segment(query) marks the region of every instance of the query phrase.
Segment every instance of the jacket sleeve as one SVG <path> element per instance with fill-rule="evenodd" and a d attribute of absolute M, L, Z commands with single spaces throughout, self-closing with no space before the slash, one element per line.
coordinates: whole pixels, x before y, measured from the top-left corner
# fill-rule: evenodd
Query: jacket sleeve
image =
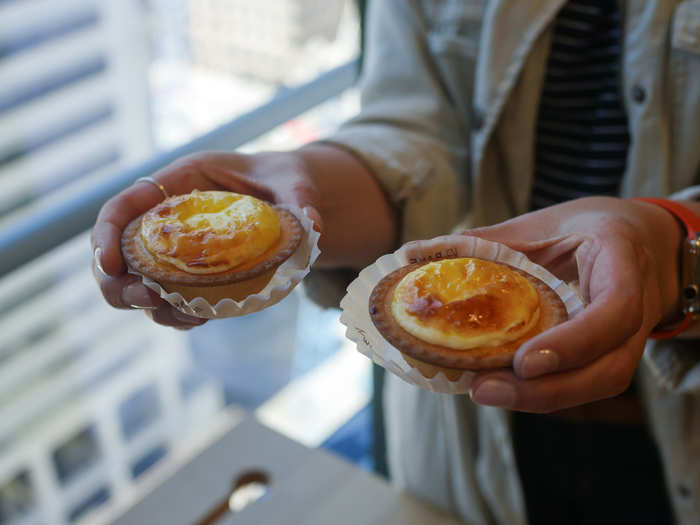
<path fill-rule="evenodd" d="M 658 384 L 667 391 L 678 393 L 695 393 L 700 392 L 700 356 L 697 339 L 678 339 L 649 341 L 644 355 L 645 360 Z M 694 185 L 672 194 L 669 198 L 675 200 L 700 200 L 700 185 Z"/>
<path fill-rule="evenodd" d="M 402 214 L 402 241 L 428 238 L 449 232 L 465 214 L 469 195 L 467 114 L 457 108 L 457 103 L 447 87 L 444 71 L 446 57 L 441 48 L 449 49 L 439 31 L 442 26 L 435 23 L 435 13 L 426 11 L 418 0 L 376 0 L 369 3 L 366 52 L 360 83 L 361 95 L 361 110 L 358 116 L 348 122 L 325 141 L 348 150 L 364 162 Z M 463 59 L 459 67 L 467 66 L 461 78 L 466 91 L 460 94 L 464 100 L 470 101 L 473 70 Z"/>

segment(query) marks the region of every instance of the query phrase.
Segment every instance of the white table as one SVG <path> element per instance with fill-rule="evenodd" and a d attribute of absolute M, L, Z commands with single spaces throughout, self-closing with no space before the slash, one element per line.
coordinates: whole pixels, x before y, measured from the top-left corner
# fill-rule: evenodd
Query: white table
<path fill-rule="evenodd" d="M 271 430 L 258 422 L 251 416 L 247 416 L 114 522 L 118 525 L 191 525 L 200 523 L 217 505 L 227 500 L 233 483 L 242 473 L 253 470 L 265 472 L 271 481 L 266 495 L 237 513 L 226 512 L 215 525 L 427 525 L 459 525 L 460 521 L 403 493 L 380 478 L 359 469 L 339 458 L 322 450 L 307 448 Z"/>

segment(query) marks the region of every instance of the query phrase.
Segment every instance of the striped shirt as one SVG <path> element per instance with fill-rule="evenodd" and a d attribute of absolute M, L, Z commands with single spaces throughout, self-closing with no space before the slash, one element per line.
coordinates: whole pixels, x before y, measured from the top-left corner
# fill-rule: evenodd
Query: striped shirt
<path fill-rule="evenodd" d="M 535 172 L 530 209 L 538 209 L 575 198 L 593 195 L 617 195 L 625 168 L 630 138 L 620 88 L 621 36 L 619 3 L 614 0 L 570 0 L 557 17 L 540 103 L 535 138 Z M 518 468 L 521 472 L 529 523 L 594 523 L 607 504 L 605 498 L 611 492 L 599 481 L 615 478 L 619 486 L 632 487 L 641 477 L 613 468 L 610 474 L 604 474 L 605 468 L 624 455 L 612 448 L 596 450 L 597 443 L 625 442 L 631 451 L 635 445 L 648 452 L 629 454 L 644 479 L 663 480 L 662 468 L 652 442 L 642 427 L 625 428 L 593 423 L 567 423 L 538 415 L 515 412 L 513 418 Z M 648 487 L 642 483 L 631 490 L 630 494 L 642 495 L 643 510 L 637 509 L 644 523 L 669 523 L 673 521 L 670 505 L 665 495 L 667 490 L 662 481 L 653 490 L 645 492 Z M 596 457 L 601 463 L 595 466 Z"/>
<path fill-rule="evenodd" d="M 538 209 L 575 198 L 593 195 L 617 195 L 626 164 L 626 158 L 630 137 L 620 89 L 621 42 L 620 13 L 618 2 L 613 0 L 570 0 L 562 9 L 556 19 L 552 44 L 541 95 L 536 131 L 534 183 L 531 198 L 531 209 Z"/>

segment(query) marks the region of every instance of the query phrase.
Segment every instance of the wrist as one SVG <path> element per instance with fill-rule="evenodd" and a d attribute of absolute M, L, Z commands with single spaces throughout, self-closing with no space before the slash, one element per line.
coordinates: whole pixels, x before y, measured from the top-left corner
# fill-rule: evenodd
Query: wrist
<path fill-rule="evenodd" d="M 304 173 L 318 190 L 321 198 L 330 191 L 332 184 L 329 166 L 335 153 L 330 146 L 322 143 L 312 142 L 290 152 L 301 166 Z"/>
<path fill-rule="evenodd" d="M 361 159 L 351 151 L 331 143 L 315 142 L 295 151 L 305 168 L 305 172 L 310 178 L 318 193 L 324 225 L 321 250 L 320 266 L 361 268 L 396 247 L 398 235 L 398 214 L 375 177 Z"/>
<path fill-rule="evenodd" d="M 666 260 L 675 258 L 675 264 L 668 268 L 666 275 L 672 275 L 675 266 L 675 279 L 666 282 L 661 288 L 663 316 L 660 325 L 665 328 L 655 330 L 651 337 L 662 338 L 675 336 L 687 329 L 691 322 L 692 315 L 700 312 L 700 301 L 698 301 L 698 291 L 700 287 L 700 246 L 698 242 L 700 230 L 700 204 L 693 202 L 680 202 L 664 199 L 642 198 L 634 200 L 664 211 L 674 219 L 675 227 L 666 228 L 670 240 L 675 243 L 676 249 L 671 245 L 667 250 Z"/>

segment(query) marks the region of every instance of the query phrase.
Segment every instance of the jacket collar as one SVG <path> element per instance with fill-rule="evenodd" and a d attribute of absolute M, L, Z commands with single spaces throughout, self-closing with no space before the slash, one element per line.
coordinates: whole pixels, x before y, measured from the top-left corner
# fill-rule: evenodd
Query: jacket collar
<path fill-rule="evenodd" d="M 536 40 L 550 23 L 554 20 L 558 12 L 567 0 L 496 0 L 489 2 L 486 10 L 480 42 L 476 73 L 474 100 L 475 108 L 483 114 L 483 126 L 481 132 L 476 137 L 476 150 L 482 149 L 499 118 L 505 102 L 513 87 Z"/>

